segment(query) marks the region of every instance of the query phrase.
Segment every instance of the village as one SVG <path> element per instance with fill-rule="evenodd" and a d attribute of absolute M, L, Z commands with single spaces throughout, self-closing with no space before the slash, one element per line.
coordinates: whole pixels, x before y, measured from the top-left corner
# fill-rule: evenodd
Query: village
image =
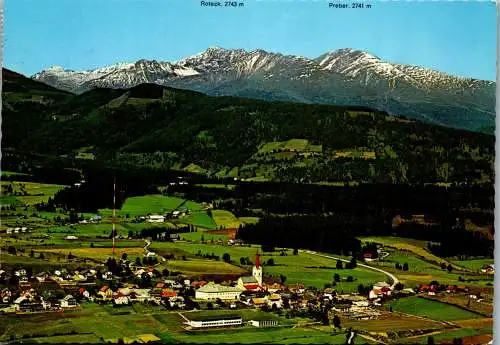
<path fill-rule="evenodd" d="M 390 299 L 419 294 L 434 296 L 438 294 L 468 294 L 468 288 L 457 286 L 443 286 L 436 282 L 428 285 L 421 285 L 417 291 L 410 288 L 405 288 L 399 283 L 393 286 L 386 282 L 378 282 L 368 290 L 342 295 L 330 287 L 318 290 L 299 284 L 283 284 L 276 282 L 267 282 L 263 280 L 263 267 L 260 262 L 260 254 L 256 253 L 252 275 L 239 277 L 237 281 L 216 282 L 212 281 L 193 281 L 182 275 L 170 276 L 168 272 L 159 272 L 154 265 L 139 266 L 128 260 L 125 254 L 120 261 L 120 267 L 125 267 L 131 274 L 128 280 L 119 272 L 110 270 L 90 269 L 79 271 L 56 270 L 52 272 L 43 272 L 33 275 L 25 269 L 19 269 L 10 273 L 0 269 L 0 284 L 7 286 L 0 291 L 0 313 L 6 314 L 43 313 L 62 313 L 79 309 L 81 305 L 87 303 L 108 304 L 116 308 L 137 303 L 154 306 L 160 306 L 171 312 L 185 312 L 183 316 L 185 329 L 194 329 L 243 326 L 245 324 L 257 327 L 268 327 L 279 326 L 275 318 L 243 319 L 237 310 L 258 309 L 272 313 L 304 314 L 319 323 L 341 328 L 341 320 L 374 320 L 389 312 L 383 303 Z M 198 310 L 216 311 L 227 310 L 230 314 L 214 313 L 212 317 L 208 313 L 202 318 L 190 318 L 188 312 Z M 470 295 L 476 302 L 481 302 L 481 296 Z"/>

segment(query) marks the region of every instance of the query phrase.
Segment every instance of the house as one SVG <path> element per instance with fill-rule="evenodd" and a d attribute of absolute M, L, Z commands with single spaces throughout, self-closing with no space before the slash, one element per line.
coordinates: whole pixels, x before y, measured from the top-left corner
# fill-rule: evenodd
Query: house
<path fill-rule="evenodd" d="M 65 240 L 78 240 L 78 237 L 73 235 L 69 235 L 65 237 Z"/>
<path fill-rule="evenodd" d="M 283 302 L 281 296 L 277 294 L 271 294 L 271 295 L 267 297 L 267 305 L 272 308 L 273 307 L 280 309 L 283 307 Z"/>
<path fill-rule="evenodd" d="M 165 216 L 161 215 L 149 215 L 147 221 L 151 223 L 163 223 L 165 220 Z"/>
<path fill-rule="evenodd" d="M 99 215 L 95 215 L 93 216 L 88 220 L 91 222 L 98 222 L 102 220 L 102 217 Z"/>
<path fill-rule="evenodd" d="M 113 297 L 113 292 L 109 287 L 108 285 L 103 285 L 105 286 L 102 286 L 97 294 L 100 297 L 105 300 L 110 299 Z"/>
<path fill-rule="evenodd" d="M 194 281 L 191 283 L 191 287 L 195 288 L 195 289 L 199 288 L 208 284 L 206 281 Z"/>
<path fill-rule="evenodd" d="M 271 284 L 263 284 L 262 288 L 267 291 L 271 292 L 272 293 L 277 292 L 283 289 L 283 285 L 282 285 L 278 283 L 273 283 Z"/>
<path fill-rule="evenodd" d="M 200 328 L 223 327 L 228 327 L 241 326 L 243 322 L 242 317 L 234 315 L 236 316 L 218 317 L 216 316 L 204 318 L 193 318 L 187 320 L 186 324 L 193 328 Z"/>
<path fill-rule="evenodd" d="M 481 272 L 489 274 L 493 274 L 495 273 L 494 264 L 490 264 L 485 266 L 481 269 Z"/>
<path fill-rule="evenodd" d="M 78 306 L 75 298 L 71 295 L 66 295 L 61 301 L 60 299 L 60 304 L 61 308 L 74 308 Z"/>
<path fill-rule="evenodd" d="M 183 297 L 181 296 L 175 296 L 177 297 L 170 298 L 169 303 L 170 307 L 172 308 L 176 307 L 181 309 L 185 307 L 185 301 Z"/>
<path fill-rule="evenodd" d="M 392 291 L 391 290 L 389 287 L 374 287 L 369 293 L 368 299 L 374 299 L 379 298 L 385 296 L 390 296 Z"/>
<path fill-rule="evenodd" d="M 162 290 L 161 295 L 162 298 L 170 298 L 178 296 L 176 295 L 178 294 L 174 291 L 166 288 Z"/>
<path fill-rule="evenodd" d="M 242 292 L 243 290 L 237 287 L 224 286 L 211 282 L 200 288 L 195 292 L 195 298 L 202 300 L 215 300 L 218 298 L 222 300 L 237 300 Z"/>
<path fill-rule="evenodd" d="M 264 319 L 260 320 L 250 320 L 248 323 L 253 326 L 256 327 L 270 327 L 278 325 L 278 324 L 277 320 L 271 319 Z"/>
<path fill-rule="evenodd" d="M 267 305 L 267 299 L 265 298 L 252 298 L 250 302 L 250 304 L 256 307 L 265 307 L 263 306 Z"/>
<path fill-rule="evenodd" d="M 126 296 L 119 296 L 114 299 L 114 303 L 117 305 L 128 305 L 129 303 L 129 298 Z"/>
<path fill-rule="evenodd" d="M 292 293 L 303 294 L 305 292 L 305 288 L 303 284 L 299 283 L 297 284 L 292 284 L 288 286 L 288 288 Z"/>
<path fill-rule="evenodd" d="M 143 302 L 151 299 L 150 292 L 150 290 L 148 289 L 132 289 L 129 296 L 131 300 L 135 300 L 141 302 Z"/>

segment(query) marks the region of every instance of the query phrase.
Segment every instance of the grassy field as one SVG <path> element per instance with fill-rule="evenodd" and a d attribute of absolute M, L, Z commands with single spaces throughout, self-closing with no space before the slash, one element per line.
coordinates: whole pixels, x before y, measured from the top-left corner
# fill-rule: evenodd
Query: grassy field
<path fill-rule="evenodd" d="M 4 177 L 19 176 L 32 176 L 29 174 L 21 173 L 17 172 L 7 171 L 0 171 L 0 177 Z"/>
<path fill-rule="evenodd" d="M 166 268 L 171 271 L 180 271 L 184 273 L 189 275 L 212 274 L 240 274 L 242 275 L 246 273 L 245 269 L 229 264 L 222 261 L 209 260 L 193 258 L 189 258 L 188 260 L 170 260 L 165 264 L 161 264 Z"/>
<path fill-rule="evenodd" d="M 408 251 L 429 261 L 433 261 L 439 264 L 443 263 L 447 264 L 451 263 L 429 252 L 425 249 L 427 245 L 427 241 L 416 240 L 398 237 L 378 237 L 360 237 L 359 239 L 363 242 L 372 242 L 402 250 Z M 457 270 L 463 270 L 463 268 L 452 263 L 453 268 Z"/>
<path fill-rule="evenodd" d="M 447 270 L 443 270 L 440 266 L 436 265 L 417 257 L 411 252 L 389 248 L 383 249 L 390 254 L 382 260 L 370 262 L 370 266 L 380 267 L 396 275 L 402 283 L 410 287 L 421 284 L 428 284 L 431 280 L 436 280 L 444 284 L 461 285 L 464 283 L 459 281 L 459 277 L 472 278 L 476 278 L 478 277 L 471 276 L 466 272 L 453 270 L 450 274 Z M 396 262 L 402 265 L 407 262 L 409 269 L 408 271 L 399 270 L 395 269 Z M 472 283 L 474 285 L 484 286 L 488 281 L 492 281 L 492 278 L 482 277 L 486 280 Z"/>
<path fill-rule="evenodd" d="M 254 217 L 239 218 L 229 211 L 223 210 L 212 210 L 212 216 L 218 228 L 222 226 L 224 228 L 238 228 L 240 225 L 251 224 L 258 222 L 258 218 Z"/>
<path fill-rule="evenodd" d="M 148 195 L 144 196 L 127 198 L 121 209 L 116 212 L 117 216 L 130 216 L 128 217 L 145 216 L 148 214 L 162 214 L 171 211 L 185 208 L 192 212 L 185 217 L 172 221 L 177 224 L 187 224 L 211 230 L 216 229 L 216 223 L 213 218 L 208 215 L 202 208 L 200 204 L 196 202 L 175 197 L 159 195 Z M 102 209 L 98 212 L 105 217 L 112 217 L 112 209 Z M 141 228 L 147 227 L 142 224 Z M 165 226 L 165 223 L 158 225 Z"/>
<path fill-rule="evenodd" d="M 216 234 L 204 231 L 197 231 L 195 232 L 183 233 L 179 236 L 184 240 L 191 241 L 202 241 L 203 238 L 206 242 L 211 242 L 211 240 L 215 240 L 213 241 L 220 240 L 227 241 L 228 239 L 228 235 L 224 234 Z"/>
<path fill-rule="evenodd" d="M 393 309 L 395 311 L 426 317 L 435 320 L 443 321 L 466 320 L 477 318 L 483 318 L 480 315 L 446 304 L 435 301 L 431 301 L 426 299 L 414 296 L 416 297 L 403 298 L 392 302 L 390 305 Z"/>
<path fill-rule="evenodd" d="M 174 337 L 174 339 L 181 342 L 198 343 L 223 344 L 228 343 L 257 344 L 341 344 L 345 342 L 345 334 L 335 335 L 309 328 L 264 328 L 260 329 L 247 327 L 249 328 L 240 328 L 221 332 L 216 330 L 200 332 L 193 332 L 189 334 L 180 334 Z"/>
<path fill-rule="evenodd" d="M 181 206 L 186 200 L 174 197 L 169 197 L 161 195 L 147 195 L 145 196 L 131 197 L 126 199 L 120 210 L 117 210 L 117 215 L 121 215 L 123 216 L 128 214 L 131 217 L 140 216 L 144 216 L 150 213 L 162 213 L 175 210 Z M 108 209 L 99 210 L 99 213 L 104 216 L 108 216 L 112 215 L 112 210 Z"/>
<path fill-rule="evenodd" d="M 258 153 L 268 153 L 277 150 L 294 150 L 300 152 L 306 151 L 317 152 L 322 152 L 322 145 L 314 145 L 310 144 L 308 140 L 304 139 L 292 139 L 287 141 L 281 142 L 269 142 L 262 145 L 259 149 Z"/>
<path fill-rule="evenodd" d="M 52 253 L 66 256 L 70 253 L 74 255 L 79 258 L 83 258 L 98 259 L 104 260 L 108 258 L 113 256 L 111 248 L 92 248 L 67 248 L 47 249 L 45 248 L 41 249 L 37 249 L 36 252 Z M 141 247 L 134 248 L 116 248 L 115 253 L 115 257 L 120 257 L 123 253 L 127 253 L 130 256 L 142 256 L 144 253 L 144 249 Z"/>
<path fill-rule="evenodd" d="M 231 184 L 195 184 L 195 186 L 207 188 L 224 189 L 230 190 L 234 190 L 236 186 L 237 185 Z"/>
<path fill-rule="evenodd" d="M 336 261 L 330 259 L 303 253 L 294 256 L 289 249 L 287 256 L 280 256 L 280 252 L 268 253 L 261 253 L 261 262 L 265 262 L 272 257 L 275 262 L 275 266 L 264 266 L 264 272 L 279 276 L 281 273 L 287 277 L 287 283 L 303 283 L 308 286 L 313 286 L 319 288 L 323 288 L 326 283 L 331 283 L 333 279 L 334 274 L 337 273 L 344 278 L 351 276 L 355 279 L 353 282 L 342 281 L 336 285 L 337 290 L 346 292 L 355 291 L 359 284 L 372 284 L 386 279 L 385 275 L 371 270 L 362 268 L 337 270 L 331 268 L 335 267 Z M 248 257 L 253 261 L 258 250 L 260 251 L 260 246 L 244 247 L 209 244 L 174 242 L 176 243 L 162 242 L 153 242 L 152 250 L 173 248 L 178 249 L 193 255 L 199 252 L 203 254 L 214 254 L 222 257 L 223 253 L 228 253 L 232 261 L 239 264 L 240 257 Z M 251 270 L 251 265 L 246 268 Z"/>
<path fill-rule="evenodd" d="M 483 267 L 490 264 L 494 264 L 494 259 L 474 259 L 470 260 L 453 260 L 454 263 L 459 266 L 462 266 L 474 271 L 480 271 L 482 267 Z"/>
<path fill-rule="evenodd" d="M 11 196 L 1 196 L 0 199 L 0 205 L 4 206 L 7 205 L 9 206 L 12 205 L 16 207 L 24 206 L 24 202 L 23 202 L 17 198 L 19 197 Z"/>
<path fill-rule="evenodd" d="M 66 187 L 62 185 L 52 184 L 48 184 L 29 182 L 2 181 L 1 180 L 0 184 L 3 186 L 11 185 L 14 193 L 17 192 L 21 192 L 21 184 L 24 185 L 24 190 L 29 195 L 21 196 L 15 196 L 16 199 L 20 201 L 24 204 L 28 204 L 30 205 L 42 202 L 46 202 L 48 198 L 53 196 L 56 192 Z"/>
<path fill-rule="evenodd" d="M 183 218 L 179 219 L 179 223 L 194 225 L 194 226 L 210 230 L 215 230 L 217 227 L 216 223 L 213 218 L 209 216 L 206 212 L 202 211 L 197 211 L 199 212 L 194 212 Z"/>

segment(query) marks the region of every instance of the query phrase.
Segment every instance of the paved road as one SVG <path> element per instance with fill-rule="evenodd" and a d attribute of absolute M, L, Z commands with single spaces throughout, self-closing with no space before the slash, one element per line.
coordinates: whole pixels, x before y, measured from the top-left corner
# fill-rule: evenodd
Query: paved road
<path fill-rule="evenodd" d="M 397 277 L 391 273 L 384 270 L 367 265 L 358 263 L 357 266 L 363 267 L 369 269 L 382 273 L 388 276 L 393 282 L 392 286 L 391 284 L 391 289 L 394 289 L 395 285 L 399 283 L 399 281 Z M 334 260 L 338 260 L 349 263 L 351 261 L 328 255 L 320 254 L 316 252 L 307 250 L 300 250 L 302 251 L 309 254 L 327 258 Z"/>

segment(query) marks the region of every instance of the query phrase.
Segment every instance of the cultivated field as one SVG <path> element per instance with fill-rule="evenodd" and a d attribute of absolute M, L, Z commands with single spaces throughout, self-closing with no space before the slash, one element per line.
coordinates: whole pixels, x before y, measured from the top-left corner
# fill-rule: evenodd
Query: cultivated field
<path fill-rule="evenodd" d="M 0 200 L 3 204 L 11 204 L 14 202 L 14 198 L 19 201 L 23 204 L 33 205 L 37 203 L 43 202 L 47 202 L 49 198 L 53 196 L 58 191 L 66 187 L 62 185 L 28 182 L 0 181 L 0 184 L 2 187 L 11 185 L 13 191 L 11 192 L 21 194 L 24 190 L 27 195 L 23 195 L 3 196 Z M 4 200 L 5 196 L 9 198 Z M 21 188 L 22 185 L 25 188 Z"/>
<path fill-rule="evenodd" d="M 479 315 L 459 308 L 451 305 L 418 297 L 414 297 L 404 298 L 391 302 L 390 305 L 393 309 L 395 311 L 406 313 L 429 318 L 434 320 L 443 321 L 467 320 L 483 317 Z"/>

